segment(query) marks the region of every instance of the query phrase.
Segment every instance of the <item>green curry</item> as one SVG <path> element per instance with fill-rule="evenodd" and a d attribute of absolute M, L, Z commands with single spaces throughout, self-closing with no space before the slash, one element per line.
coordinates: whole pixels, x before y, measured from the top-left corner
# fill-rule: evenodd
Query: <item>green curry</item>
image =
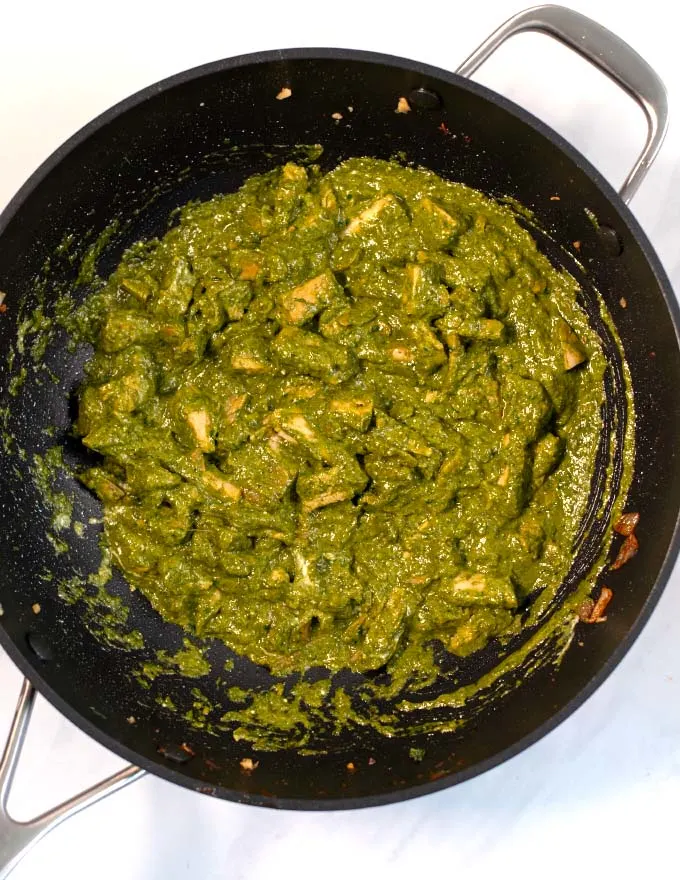
<path fill-rule="evenodd" d="M 574 280 L 553 268 L 509 209 L 464 186 L 396 163 L 363 158 L 346 161 L 327 175 L 292 163 L 246 181 L 240 191 L 183 208 L 178 222 L 162 239 L 133 245 L 101 291 L 86 303 L 88 335 L 95 348 L 81 392 L 77 427 L 84 444 L 104 457 L 81 478 L 103 501 L 106 546 L 132 587 L 141 590 L 163 617 L 202 637 L 214 637 L 277 674 L 310 668 L 395 671 L 407 654 L 409 668 L 432 668 L 432 642 L 461 657 L 519 630 L 522 605 L 540 589 L 552 594 L 570 566 L 574 539 L 587 501 L 600 422 L 604 357 L 577 300 Z"/>

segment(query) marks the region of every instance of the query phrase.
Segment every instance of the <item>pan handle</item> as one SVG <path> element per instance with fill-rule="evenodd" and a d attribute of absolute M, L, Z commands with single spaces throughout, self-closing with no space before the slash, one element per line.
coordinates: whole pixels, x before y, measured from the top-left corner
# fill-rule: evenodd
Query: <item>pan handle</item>
<path fill-rule="evenodd" d="M 27 822 L 19 822 L 11 818 L 7 808 L 12 782 L 22 748 L 34 704 L 35 690 L 26 678 L 23 684 L 6 746 L 0 762 L 0 880 L 5 880 L 27 852 L 41 839 L 60 823 L 74 814 L 141 777 L 145 771 L 133 766 L 128 766 L 114 775 L 54 808 Z"/>
<path fill-rule="evenodd" d="M 636 162 L 619 191 L 622 200 L 628 204 L 638 189 L 657 155 L 665 136 L 668 123 L 668 104 L 666 90 L 660 78 L 644 59 L 629 45 L 607 29 L 582 14 L 562 6 L 552 5 L 541 5 L 522 11 L 506 21 L 460 65 L 456 72 L 461 76 L 470 77 L 510 36 L 527 31 L 537 31 L 553 37 L 579 54 L 612 79 L 637 102 L 646 116 L 648 127 L 646 143 Z"/>

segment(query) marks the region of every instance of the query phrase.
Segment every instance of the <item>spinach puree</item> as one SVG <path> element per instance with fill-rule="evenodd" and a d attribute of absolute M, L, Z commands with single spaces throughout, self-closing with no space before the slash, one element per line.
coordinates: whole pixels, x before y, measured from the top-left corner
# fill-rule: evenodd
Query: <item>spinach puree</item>
<path fill-rule="evenodd" d="M 80 395 L 77 428 L 86 447 L 102 454 L 102 462 L 80 476 L 104 503 L 104 540 L 114 562 L 164 618 L 201 637 L 215 637 L 278 675 L 317 666 L 363 672 L 386 668 L 395 677 L 420 668 L 423 681 L 434 668 L 432 643 L 461 657 L 518 631 L 527 597 L 540 589 L 553 595 L 572 562 L 572 547 L 588 496 L 600 422 L 604 360 L 597 338 L 577 304 L 575 280 L 552 267 L 510 209 L 467 187 L 397 163 L 365 158 L 346 161 L 327 174 L 292 163 L 246 181 L 240 191 L 182 208 L 178 223 L 162 239 L 133 245 L 101 290 L 89 298 L 80 317 L 94 350 Z"/>

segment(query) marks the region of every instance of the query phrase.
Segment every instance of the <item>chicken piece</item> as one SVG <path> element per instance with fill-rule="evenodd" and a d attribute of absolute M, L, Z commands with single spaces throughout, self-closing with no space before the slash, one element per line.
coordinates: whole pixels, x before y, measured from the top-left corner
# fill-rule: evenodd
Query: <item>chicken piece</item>
<path fill-rule="evenodd" d="M 305 331 L 292 326 L 285 326 L 272 341 L 271 347 L 282 364 L 299 372 L 324 380 L 330 384 L 338 384 L 349 378 L 357 372 L 358 366 L 352 352 L 341 345 L 322 337 L 315 333 Z"/>
<path fill-rule="evenodd" d="M 478 339 L 493 342 L 502 342 L 505 337 L 505 328 L 503 323 L 499 320 L 480 317 L 476 318 L 463 317 L 453 311 L 449 312 L 435 324 L 448 344 L 449 337 L 460 337 L 464 339 Z"/>
<path fill-rule="evenodd" d="M 226 424 L 233 424 L 235 421 L 239 412 L 246 402 L 248 395 L 244 393 L 245 394 L 231 395 L 226 401 L 223 408 L 224 417 Z"/>
<path fill-rule="evenodd" d="M 214 441 L 210 435 L 211 425 L 211 420 L 209 412 L 204 409 L 190 411 L 187 414 L 186 419 L 195 437 L 199 449 L 207 453 L 215 451 Z"/>
<path fill-rule="evenodd" d="M 373 399 L 368 395 L 348 395 L 340 396 L 331 399 L 329 406 L 330 411 L 337 414 L 345 422 L 362 433 L 368 430 L 373 413 L 374 407 Z"/>
<path fill-rule="evenodd" d="M 181 484 L 181 477 L 159 464 L 150 457 L 128 462 L 125 467 L 126 477 L 126 483 L 131 493 L 139 495 L 160 490 L 171 489 Z"/>
<path fill-rule="evenodd" d="M 120 281 L 120 287 L 125 291 L 135 297 L 135 299 L 142 303 L 146 302 L 152 294 L 152 285 L 143 279 L 133 278 L 122 278 Z"/>
<path fill-rule="evenodd" d="M 465 606 L 474 605 L 500 606 L 508 609 L 517 607 L 517 598 L 512 583 L 509 578 L 501 576 L 495 576 L 478 573 L 463 572 L 444 584 L 449 591 L 451 604 Z"/>
<path fill-rule="evenodd" d="M 588 360 L 587 353 L 576 334 L 566 321 L 559 319 L 558 326 L 558 333 L 562 347 L 564 370 L 569 371 Z"/>
<path fill-rule="evenodd" d="M 343 231 L 342 235 L 349 236 L 354 235 L 363 231 L 365 226 L 376 220 L 383 211 L 389 207 L 397 204 L 396 200 L 392 194 L 378 198 L 354 217 L 350 221 Z"/>
<path fill-rule="evenodd" d="M 218 474 L 210 470 L 206 470 L 201 476 L 202 482 L 207 489 L 221 497 L 231 501 L 236 501 L 240 500 L 242 493 L 241 489 Z"/>
<path fill-rule="evenodd" d="M 114 503 L 120 501 L 125 495 L 125 489 L 118 485 L 105 470 L 99 467 L 93 467 L 82 473 L 79 476 L 80 481 L 88 488 L 92 490 L 100 499 L 106 503 Z"/>
<path fill-rule="evenodd" d="M 270 369 L 268 364 L 248 355 L 240 354 L 234 354 L 231 359 L 231 365 L 234 370 L 254 374 L 266 372 Z"/>
<path fill-rule="evenodd" d="M 357 493 L 362 492 L 368 481 L 368 477 L 354 455 L 340 444 L 321 435 L 300 412 L 293 410 L 278 410 L 271 414 L 278 436 L 292 444 L 298 444 L 317 460 L 313 467 L 309 467 L 297 477 L 296 491 L 302 503 L 303 511 L 309 512 L 323 506 L 352 498 Z"/>
<path fill-rule="evenodd" d="M 429 321 L 444 314 L 449 302 L 448 289 L 440 283 L 440 269 L 434 262 L 425 264 L 409 264 L 406 268 L 406 279 L 402 299 L 402 304 L 406 313 Z"/>
<path fill-rule="evenodd" d="M 158 329 L 155 322 L 144 315 L 137 312 L 121 309 L 111 309 L 107 315 L 100 334 L 100 344 L 103 351 L 109 353 L 116 353 L 134 344 L 147 344 L 154 341 L 158 333 Z"/>
<path fill-rule="evenodd" d="M 320 311 L 328 306 L 332 300 L 342 294 L 342 289 L 331 271 L 328 270 L 288 291 L 280 297 L 280 311 L 283 319 L 287 324 L 300 325 L 311 319 Z"/>
<path fill-rule="evenodd" d="M 357 669 L 378 669 L 390 660 L 397 650 L 402 639 L 411 611 L 412 600 L 409 592 L 401 587 L 394 587 L 387 595 L 375 597 L 368 613 L 360 615 L 348 628 L 345 634 L 346 641 L 359 642 L 352 657 L 352 662 Z"/>
<path fill-rule="evenodd" d="M 260 271 L 260 267 L 259 264 L 252 260 L 247 260 L 241 264 L 240 273 L 239 271 L 238 279 L 242 281 L 252 281 L 256 279 Z"/>
<path fill-rule="evenodd" d="M 302 502 L 302 508 L 303 512 L 308 513 L 319 508 L 351 498 L 354 493 L 350 489 L 346 489 L 333 492 L 332 491 L 324 492 L 312 498 L 306 499 Z"/>
<path fill-rule="evenodd" d="M 413 211 L 413 224 L 420 237 L 423 244 L 430 248 L 443 248 L 449 245 L 464 229 L 464 225 L 461 220 L 447 211 L 430 198 L 424 195 L 415 205 Z"/>
<path fill-rule="evenodd" d="M 551 433 L 547 433 L 546 435 L 538 440 L 534 449 L 532 479 L 535 485 L 540 484 L 549 474 L 553 472 L 559 463 L 563 456 L 565 448 L 565 443 L 563 439 Z"/>
<path fill-rule="evenodd" d="M 237 332 L 230 334 L 229 329 L 222 334 L 221 341 L 224 346 L 221 356 L 226 359 L 233 370 L 253 375 L 270 372 L 269 353 L 266 340 L 262 338 L 255 332 Z M 238 324 L 230 326 L 238 328 Z"/>
<path fill-rule="evenodd" d="M 106 402 L 112 411 L 119 413 L 131 413 L 145 402 L 155 392 L 155 383 L 152 376 L 146 374 L 130 373 L 99 386 L 96 391 L 102 401 Z"/>
<path fill-rule="evenodd" d="M 182 257 L 177 257 L 172 259 L 164 275 L 161 287 L 154 305 L 154 310 L 159 316 L 167 318 L 181 318 L 186 312 L 192 299 L 196 280 L 186 259 Z"/>
<path fill-rule="evenodd" d="M 245 445 L 230 453 L 228 461 L 231 477 L 238 486 L 242 487 L 244 500 L 252 504 L 269 508 L 276 507 L 297 476 L 298 469 L 295 463 L 279 450 L 273 449 L 267 441 L 254 444 Z"/>
<path fill-rule="evenodd" d="M 238 321 L 243 317 L 246 308 L 254 296 L 252 286 L 247 280 L 232 280 L 226 281 L 219 279 L 212 287 L 208 285 L 208 293 L 217 297 L 219 302 L 226 313 L 229 321 Z"/>

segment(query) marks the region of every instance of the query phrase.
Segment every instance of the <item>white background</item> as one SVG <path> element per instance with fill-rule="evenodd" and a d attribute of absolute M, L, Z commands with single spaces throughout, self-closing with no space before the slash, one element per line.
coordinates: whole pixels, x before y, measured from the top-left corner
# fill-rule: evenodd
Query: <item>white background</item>
<path fill-rule="evenodd" d="M 413 873 L 513 878 L 572 877 L 678 877 L 677 823 L 680 812 L 680 573 L 676 571 L 649 625 L 618 669 L 589 701 L 553 733 L 505 765 L 453 789 L 402 804 L 348 813 L 283 813 L 220 802 L 148 777 L 66 823 L 38 846 L 15 871 L 16 880 L 67 876 L 72 880 L 121 878 L 128 880 L 310 878 L 413 878 Z M 373 4 L 357 0 L 331 4 L 299 0 L 229 3 L 122 0 L 112 3 L 25 0 L 0 4 L 0 209 L 42 160 L 81 125 L 116 101 L 162 77 L 222 57 L 276 47 L 327 45 L 379 50 L 453 68 L 502 21 L 522 7 L 521 0 Z M 527 34 L 507 45 L 476 77 L 536 113 L 578 146 L 615 185 L 621 182 L 643 139 L 642 115 L 614 86 L 549 39 Z M 656 247 L 676 289 L 680 290 L 680 70 L 673 5 L 662 1 L 591 0 L 572 4 L 627 39 L 658 71 L 668 86 L 673 123 L 659 160 L 631 206 Z M 23 818 L 121 766 L 121 762 L 85 737 L 40 700 L 16 785 L 13 811 Z M 0 738 L 8 725 L 21 678 L 0 651 Z"/>

